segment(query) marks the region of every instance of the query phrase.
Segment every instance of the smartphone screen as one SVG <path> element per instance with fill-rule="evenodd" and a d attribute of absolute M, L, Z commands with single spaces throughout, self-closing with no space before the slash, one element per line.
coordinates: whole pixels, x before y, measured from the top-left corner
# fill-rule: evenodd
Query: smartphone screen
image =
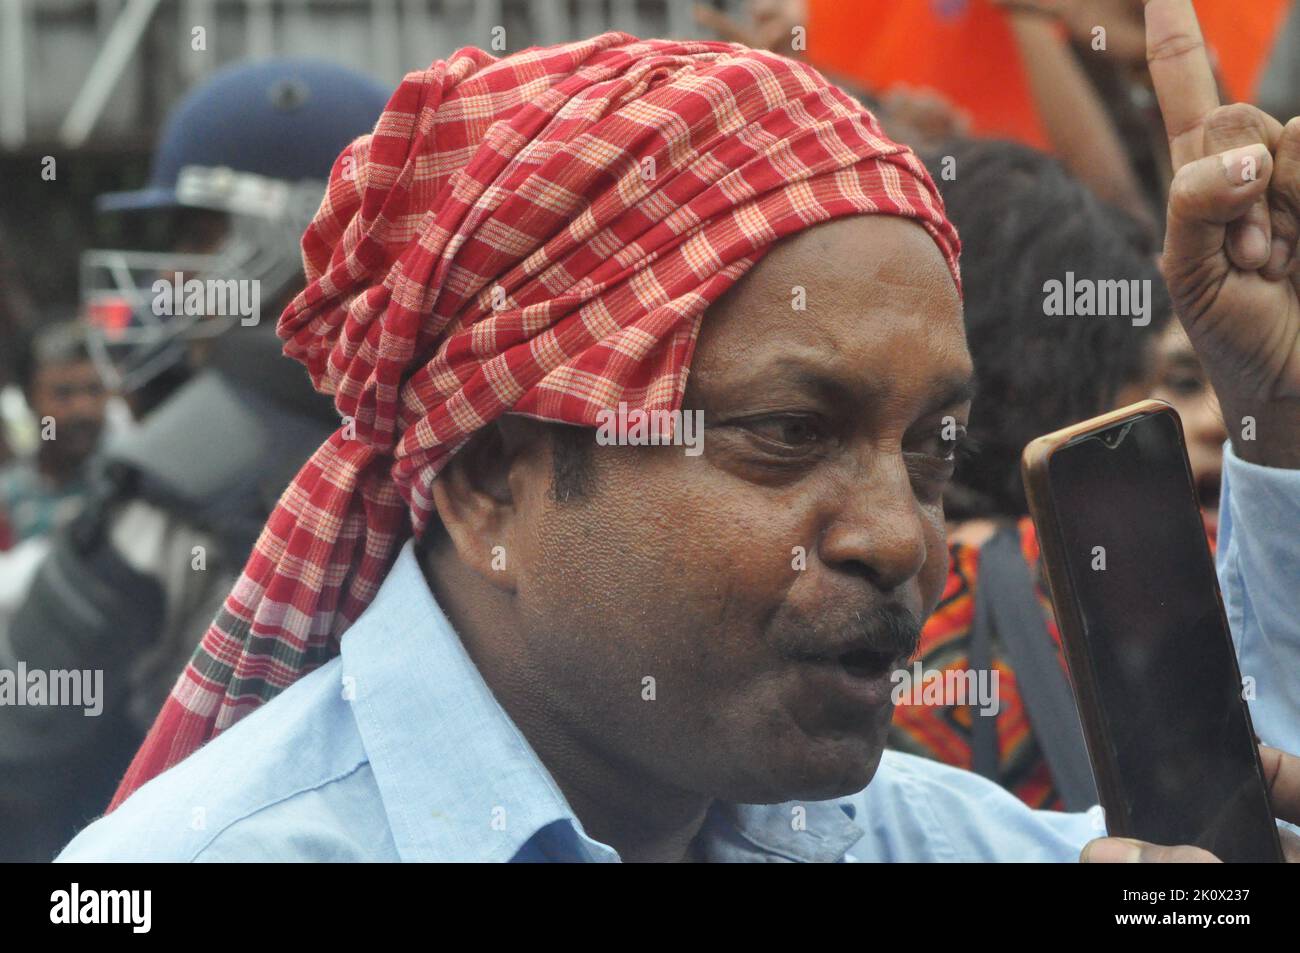
<path fill-rule="evenodd" d="M 1052 454 L 1047 467 L 1068 576 L 1078 612 L 1107 743 L 1105 752 L 1122 804 L 1106 805 L 1111 828 L 1157 844 L 1201 846 L 1226 861 L 1279 861 L 1277 831 L 1269 808 L 1236 658 L 1219 597 L 1216 577 L 1176 419 L 1170 411 L 1146 414 L 1067 444 Z"/>

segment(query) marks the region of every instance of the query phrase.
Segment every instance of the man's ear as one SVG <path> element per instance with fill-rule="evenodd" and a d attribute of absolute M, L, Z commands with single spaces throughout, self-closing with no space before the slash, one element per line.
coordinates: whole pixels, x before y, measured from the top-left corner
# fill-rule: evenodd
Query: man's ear
<path fill-rule="evenodd" d="M 496 587 L 513 592 L 516 584 L 514 555 L 519 532 L 519 500 L 516 495 L 522 470 L 537 468 L 540 474 L 548 458 L 542 451 L 541 428 L 526 426 L 531 422 L 505 418 L 481 430 L 451 459 L 433 482 L 432 497 L 439 517 L 461 562 Z"/>

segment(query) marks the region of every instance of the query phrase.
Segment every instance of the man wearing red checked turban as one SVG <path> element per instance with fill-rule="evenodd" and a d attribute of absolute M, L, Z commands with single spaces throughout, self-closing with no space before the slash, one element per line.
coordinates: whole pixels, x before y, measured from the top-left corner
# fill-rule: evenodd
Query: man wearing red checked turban
<path fill-rule="evenodd" d="M 109 814 L 66 849 L 64 859 L 625 860 L 1064 859 L 1103 830 L 1096 815 L 1038 814 L 976 775 L 882 750 L 892 709 L 890 673 L 906 661 L 947 577 L 941 496 L 970 399 L 972 370 L 963 335 L 956 237 L 926 172 L 908 149 L 886 139 L 871 114 L 804 64 L 736 45 L 609 35 L 498 59 L 469 48 L 403 81 L 375 129 L 338 158 L 325 201 L 303 241 L 308 287 L 281 316 L 280 333 L 320 390 L 333 395 L 343 423 L 285 492 L 244 572 L 134 762 Z M 684 446 L 688 420 L 703 422 L 703 448 Z"/>

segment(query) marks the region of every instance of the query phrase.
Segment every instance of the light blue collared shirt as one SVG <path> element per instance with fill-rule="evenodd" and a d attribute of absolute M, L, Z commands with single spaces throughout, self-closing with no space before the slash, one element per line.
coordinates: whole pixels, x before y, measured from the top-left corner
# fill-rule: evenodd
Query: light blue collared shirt
<path fill-rule="evenodd" d="M 427 586 L 408 543 L 369 608 L 343 637 L 341 655 L 299 681 L 190 757 L 144 786 L 115 812 L 89 826 L 59 856 L 63 861 L 446 861 L 618 861 L 615 850 L 587 836 L 552 777 L 488 688 Z M 973 773 L 888 750 L 866 790 L 834 801 L 772 805 L 717 805 L 707 818 L 702 840 L 707 858 L 719 861 L 927 861 L 1076 860 L 1083 843 L 1105 832 L 1100 808 L 1077 814 L 1034 811 L 997 785 Z M 1226 447 L 1218 558 L 1219 575 L 1243 674 L 1255 678 L 1254 725 L 1265 742 L 1295 752 L 1300 746 L 1300 471 L 1265 468 L 1238 460 Z"/>

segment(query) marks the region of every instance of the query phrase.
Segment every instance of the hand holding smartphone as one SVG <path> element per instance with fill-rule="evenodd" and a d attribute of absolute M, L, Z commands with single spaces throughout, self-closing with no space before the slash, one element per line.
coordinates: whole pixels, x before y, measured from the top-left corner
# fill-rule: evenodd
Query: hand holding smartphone
<path fill-rule="evenodd" d="M 1189 844 L 1204 848 L 1225 861 L 1282 861 L 1282 850 L 1269 803 L 1254 734 L 1176 412 L 1162 401 L 1148 400 L 1036 439 L 1025 449 L 1022 464 L 1030 510 L 1037 529 L 1087 745 L 1110 834 L 1166 845 Z"/>

